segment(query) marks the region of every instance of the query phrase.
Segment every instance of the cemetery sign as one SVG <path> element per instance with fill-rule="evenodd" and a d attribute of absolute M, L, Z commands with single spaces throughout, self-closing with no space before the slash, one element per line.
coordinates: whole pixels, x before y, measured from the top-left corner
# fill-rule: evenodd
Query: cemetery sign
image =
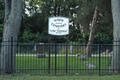
<path fill-rule="evenodd" d="M 62 35 L 68 35 L 69 33 L 69 18 L 63 17 L 50 17 L 48 23 L 48 34 L 61 36 Z"/>

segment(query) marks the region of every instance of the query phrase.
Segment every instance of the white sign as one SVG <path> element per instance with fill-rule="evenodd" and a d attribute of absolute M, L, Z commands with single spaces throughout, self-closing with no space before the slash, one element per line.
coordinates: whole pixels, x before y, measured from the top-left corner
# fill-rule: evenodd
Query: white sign
<path fill-rule="evenodd" d="M 69 33 L 69 18 L 63 17 L 50 17 L 48 23 L 49 21 L 48 26 L 48 34 L 55 35 L 68 35 Z"/>

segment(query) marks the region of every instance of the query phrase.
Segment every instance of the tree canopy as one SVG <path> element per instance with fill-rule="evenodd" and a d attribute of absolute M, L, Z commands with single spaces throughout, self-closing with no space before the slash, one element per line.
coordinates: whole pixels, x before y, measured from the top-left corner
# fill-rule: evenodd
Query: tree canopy
<path fill-rule="evenodd" d="M 4 21 L 4 2 L 0 0 L 0 40 L 2 40 L 3 27 Z"/>
<path fill-rule="evenodd" d="M 74 42 L 76 38 L 85 39 L 83 40 L 88 40 L 89 33 L 90 29 L 90 26 L 94 12 L 94 9 L 97 4 L 99 12 L 99 15 L 98 25 L 96 28 L 95 39 L 97 38 L 99 34 L 107 38 L 108 39 L 112 39 L 113 30 L 112 25 L 113 27 L 112 20 L 111 7 L 110 3 L 111 4 L 110 0 L 104 1 L 106 0 L 56 0 L 57 7 L 56 8 L 56 15 L 58 16 L 62 16 L 70 18 L 70 40 L 74 40 Z M 54 0 L 23 0 L 24 6 L 23 4 L 24 12 L 22 18 L 22 24 L 19 33 L 19 40 L 22 41 L 29 41 L 42 40 L 40 39 L 47 41 L 48 39 L 48 18 L 54 16 L 55 9 L 55 5 Z M 3 11 L 2 17 L 4 18 L 4 5 L 0 5 Z M 2 37 L 2 33 L 3 27 L 0 27 L 1 32 L 0 34 Z M 0 4 L 4 4 L 5 3 L 0 1 Z M 0 24 L 0 26 L 3 26 L 3 24 Z M 3 21 L 2 21 L 3 23 L 5 22 Z M 47 37 L 44 37 L 45 36 Z"/>

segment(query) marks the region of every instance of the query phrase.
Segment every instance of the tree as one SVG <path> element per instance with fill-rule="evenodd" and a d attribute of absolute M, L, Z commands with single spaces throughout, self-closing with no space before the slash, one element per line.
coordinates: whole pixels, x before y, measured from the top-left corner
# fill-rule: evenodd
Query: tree
<path fill-rule="evenodd" d="M 0 42 L 2 40 L 2 36 L 3 30 L 3 24 L 0 24 Z"/>
<path fill-rule="evenodd" d="M 4 16 L 4 2 L 2 1 L 0 1 L 0 23 L 1 25 L 4 21 L 3 22 L 4 18 L 3 20 Z"/>
<path fill-rule="evenodd" d="M 5 6 L 5 13 L 4 26 L 3 35 L 2 42 L 2 46 L 3 44 L 1 51 L 1 71 L 2 69 L 1 73 L 3 74 L 9 72 L 11 73 L 11 69 L 13 71 L 15 71 L 16 67 L 15 66 L 15 56 L 16 50 L 15 48 L 17 47 L 13 46 L 13 48 L 10 46 L 6 46 L 8 45 L 12 45 L 10 44 L 11 38 L 12 36 L 14 41 L 16 38 L 16 41 L 18 37 L 18 33 L 20 28 L 22 17 L 22 0 L 4 0 Z M 13 45 L 16 45 L 16 42 L 13 42 Z M 9 40 L 9 42 L 5 42 L 7 41 Z"/>
<path fill-rule="evenodd" d="M 96 6 L 93 18 L 91 27 L 89 39 L 86 49 L 85 54 L 87 57 L 91 57 L 91 52 L 94 39 L 95 29 L 97 25 L 98 16 L 99 12 L 98 11 L 97 6 Z"/>
<path fill-rule="evenodd" d="M 112 18 L 110 1 L 108 0 L 107 1 L 103 0 L 84 0 L 82 4 L 80 9 L 78 10 L 77 15 L 79 17 L 76 17 L 76 24 L 77 22 L 80 26 L 81 25 L 82 34 L 86 34 L 85 35 L 89 34 L 89 38 L 88 42 L 89 41 L 87 45 L 89 46 L 86 47 L 85 54 L 87 57 L 91 57 L 92 48 L 92 44 L 98 41 L 94 41 L 95 36 L 99 34 L 99 35 L 106 34 L 110 37 L 112 36 L 110 36 L 112 33 Z M 97 14 L 95 15 L 94 12 L 94 8 L 97 4 L 98 9 L 96 10 Z M 92 21 L 93 14 L 97 17 L 95 18 L 94 16 L 94 18 Z M 94 19 L 98 20 L 96 21 L 94 21 Z M 96 37 L 99 38 L 99 37 L 100 36 Z M 98 12 L 99 9 L 99 14 Z M 98 25 L 97 23 L 98 22 Z"/>
<path fill-rule="evenodd" d="M 95 5 L 98 4 L 98 0 L 64 0 L 56 0 L 57 2 L 56 14 L 57 16 L 61 16 L 68 17 L 70 20 L 70 32 L 69 36 L 70 40 L 75 41 L 79 40 L 76 38 L 88 40 L 89 35 L 90 31 L 90 25 L 88 24 L 91 24 L 94 12 Z M 55 11 L 54 7 L 55 5 L 53 1 L 56 1 L 54 0 L 24 0 L 30 3 L 28 7 L 26 3 L 22 6 L 24 6 L 24 10 L 28 9 L 26 10 L 31 13 L 28 15 L 24 12 L 26 14 L 23 14 L 22 26 L 21 26 L 19 34 L 19 40 L 26 41 L 27 38 L 24 36 L 23 38 L 24 32 L 25 31 L 26 31 L 31 33 L 31 37 L 29 37 L 30 41 L 32 40 L 33 41 L 42 39 L 41 36 L 46 36 L 48 35 L 47 31 L 48 27 L 48 17 L 49 17 L 53 16 Z M 99 0 L 99 4 L 98 6 L 100 10 L 99 21 L 99 27 L 96 28 L 96 30 L 95 37 L 98 32 L 101 33 L 101 32 L 105 34 L 106 34 L 111 37 L 110 35 L 112 34 L 112 21 L 110 5 L 110 1 L 108 0 L 107 1 L 103 0 Z M 38 34 L 39 32 L 39 38 L 32 36 Z M 48 41 L 47 37 L 45 38 L 46 40 L 44 41 Z M 85 35 L 85 39 L 83 36 L 81 35 Z M 97 36 L 95 39 L 98 38 Z M 82 32 L 83 30 L 83 34 Z M 78 18 L 80 19 L 77 19 Z M 104 28 L 105 27 L 107 28 Z"/>
<path fill-rule="evenodd" d="M 113 49 L 113 54 L 110 68 L 110 72 L 114 73 L 118 73 L 120 69 L 120 0 L 111 0 L 112 11 L 113 21 L 113 29 L 114 27 L 113 32 L 114 41 L 113 44 L 114 44 Z"/>
<path fill-rule="evenodd" d="M 54 3 L 55 0 L 34 0 L 35 1 L 31 0 L 27 0 L 25 1 L 29 2 L 29 7 L 27 7 L 27 4 L 24 4 L 24 10 L 28 9 L 27 10 L 31 13 L 30 14 L 29 16 L 25 14 L 27 13 L 25 13 L 23 17 L 22 25 L 20 29 L 19 40 L 26 41 L 26 40 L 28 37 L 29 36 L 24 36 L 24 31 L 29 32 L 32 34 L 28 34 L 32 36 L 28 38 L 30 39 L 29 41 L 33 40 L 31 41 L 33 41 L 42 39 L 43 40 L 42 35 L 43 36 L 47 36 L 48 34 L 47 30 L 48 28 L 48 17 L 54 16 L 55 9 L 54 8 L 55 4 Z M 74 0 L 76 1 L 71 0 L 67 1 L 68 0 L 56 0 L 57 1 L 56 4 L 57 2 L 56 12 L 56 16 L 62 16 L 70 18 L 70 23 L 73 22 L 74 22 L 75 17 L 74 19 L 73 14 L 76 14 L 77 9 L 80 8 L 81 2 L 80 4 L 80 0 Z M 76 29 L 75 30 L 75 25 L 71 26 L 70 27 L 70 35 L 74 36 L 78 36 L 75 34 L 73 34 Z M 39 33 L 40 34 L 38 39 L 36 36 L 36 38 L 33 36 L 31 35 L 35 35 Z M 35 4 L 36 5 L 38 5 L 39 11 L 35 10 L 36 8 Z M 44 39 L 47 39 L 43 41 L 47 41 L 48 41 L 47 37 L 45 38 Z M 71 39 L 75 40 L 76 39 L 71 37 Z M 39 3 L 37 2 L 39 1 Z"/>
<path fill-rule="evenodd" d="M 51 11 L 50 13 L 51 9 L 52 2 L 49 1 L 51 0 L 42 0 L 44 1 L 40 0 L 33 0 L 35 1 L 31 0 L 27 0 L 29 1 L 25 0 L 29 3 L 26 4 L 25 2 L 24 6 L 24 10 L 27 10 L 29 13 L 25 13 L 25 11 L 24 12 L 22 20 L 22 25 L 20 29 L 19 35 L 19 39 L 20 41 L 22 40 L 24 42 L 38 41 L 43 40 L 43 37 L 40 36 L 46 36 L 44 41 L 48 41 L 47 35 L 48 36 L 47 32 L 48 24 L 47 25 L 48 21 L 48 17 L 52 15 Z"/>
<path fill-rule="evenodd" d="M 0 42 L 2 38 L 3 28 L 4 16 L 4 2 L 0 0 Z"/>
<path fill-rule="evenodd" d="M 96 28 L 96 33 L 94 34 L 98 33 L 102 33 L 106 34 L 111 37 L 112 37 L 111 35 L 113 34 L 112 19 L 111 7 L 110 3 L 111 4 L 110 0 L 105 0 L 107 1 L 103 0 L 83 0 L 81 7 L 80 7 L 78 11 L 77 9 L 77 16 L 75 20 L 75 23 L 78 23 L 80 25 L 82 32 L 83 33 L 87 35 L 90 33 L 90 24 L 91 24 L 94 12 L 94 8 L 95 8 L 97 4 L 99 12 L 98 20 L 99 24 L 97 25 L 100 26 Z"/>

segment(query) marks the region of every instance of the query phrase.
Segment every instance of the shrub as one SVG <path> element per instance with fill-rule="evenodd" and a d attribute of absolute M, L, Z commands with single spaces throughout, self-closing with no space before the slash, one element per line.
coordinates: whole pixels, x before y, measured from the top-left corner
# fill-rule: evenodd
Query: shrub
<path fill-rule="evenodd" d="M 85 53 L 85 49 L 73 49 L 73 53 L 71 54 L 76 54 L 80 53 L 84 54 Z"/>
<path fill-rule="evenodd" d="M 66 54 L 66 48 L 65 48 L 61 50 L 60 50 L 59 54 Z M 68 48 L 68 55 L 70 51 Z"/>
<path fill-rule="evenodd" d="M 73 47 L 72 52 L 73 53 L 70 53 L 70 48 L 68 46 L 68 54 L 75 54 L 81 53 L 84 54 L 85 53 L 85 49 L 82 45 L 82 47 L 75 46 L 77 47 Z M 60 51 L 59 53 L 62 54 L 66 54 L 66 47 L 61 50 Z"/>

